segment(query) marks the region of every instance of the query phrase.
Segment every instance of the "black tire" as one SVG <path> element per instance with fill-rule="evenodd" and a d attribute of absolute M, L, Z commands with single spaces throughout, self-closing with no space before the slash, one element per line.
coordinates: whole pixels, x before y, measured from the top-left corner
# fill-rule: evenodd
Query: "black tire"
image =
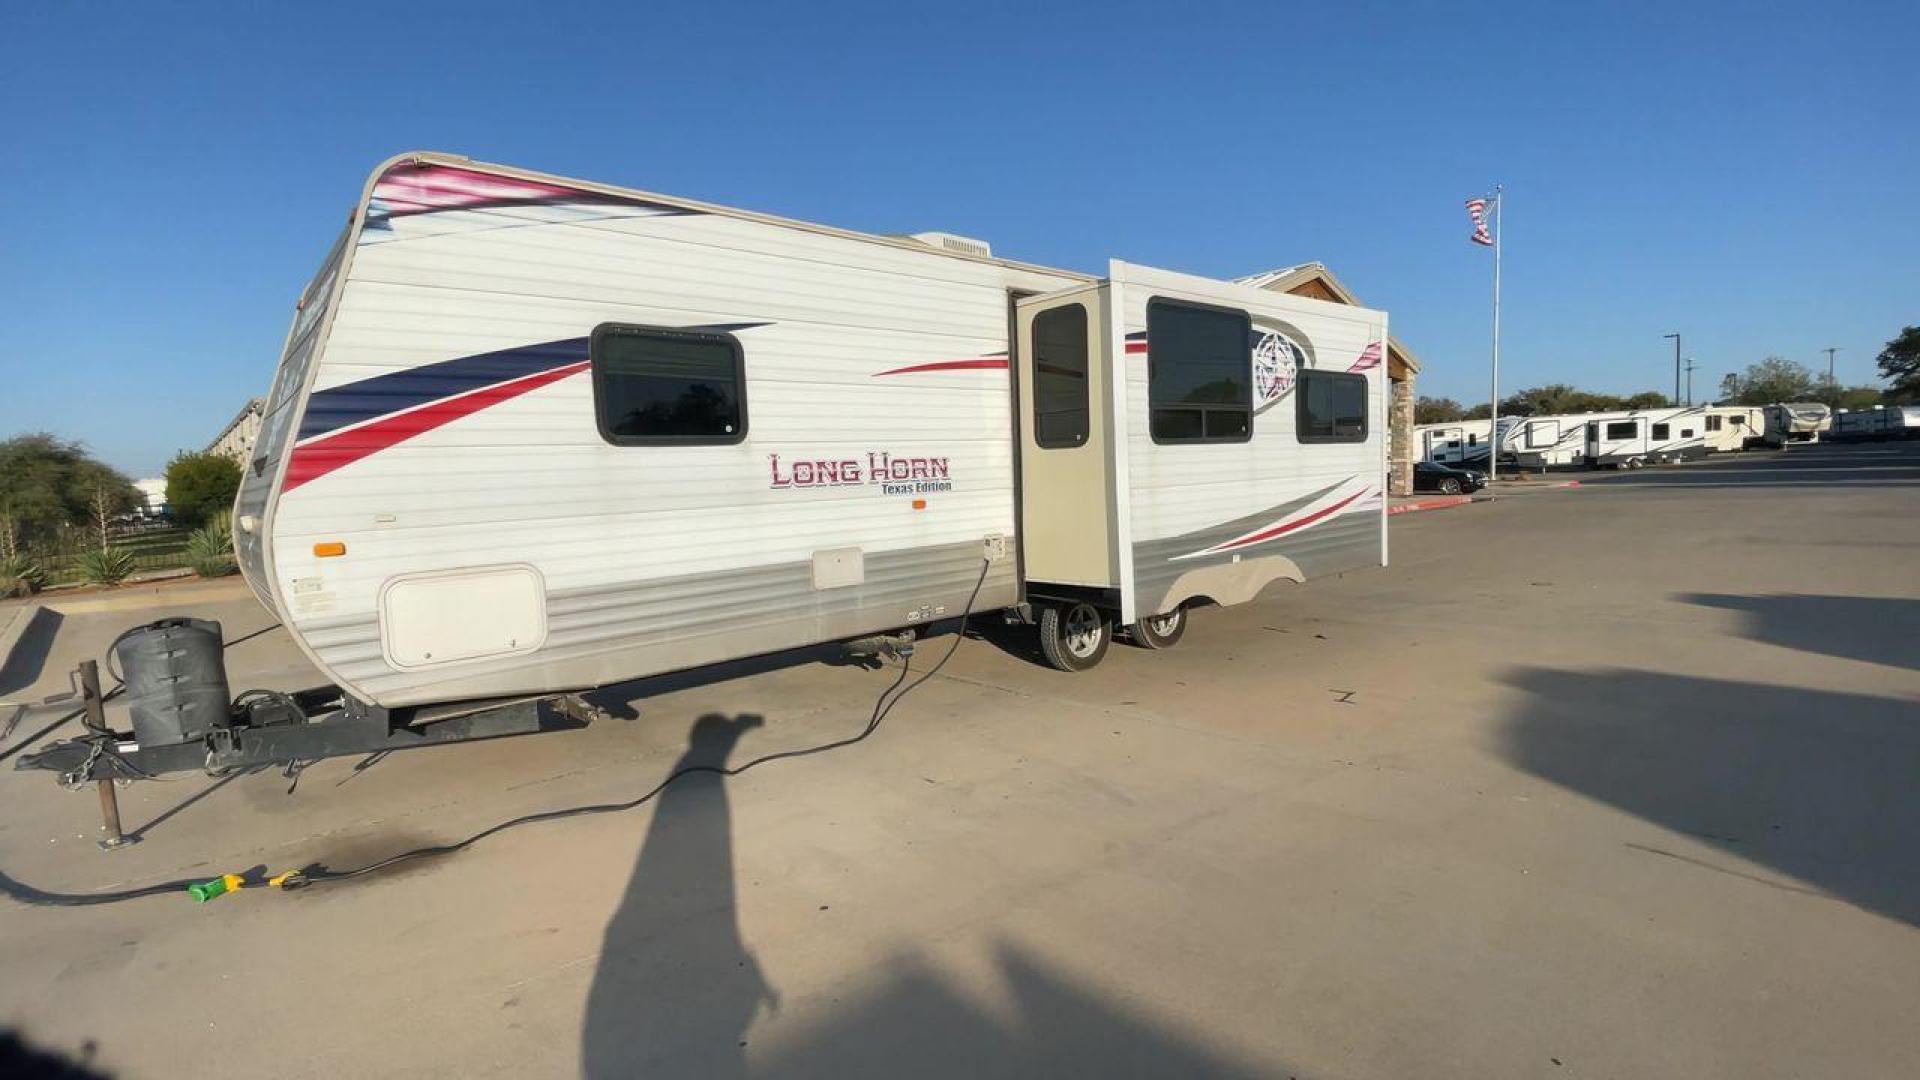
<path fill-rule="evenodd" d="M 1441 494 L 1456 495 L 1461 493 L 1461 482 L 1455 477 L 1445 477 L 1439 482 L 1438 489 Z"/>
<path fill-rule="evenodd" d="M 1142 619 L 1128 627 L 1129 641 L 1142 648 L 1157 650 L 1170 648 L 1182 638 L 1187 626 L 1187 608 L 1179 607 L 1165 614 Z"/>
<path fill-rule="evenodd" d="M 1088 670 L 1100 663 L 1107 651 L 1112 639 L 1112 623 L 1105 613 L 1085 602 L 1050 604 L 1040 610 L 1039 635 L 1042 652 L 1050 665 L 1061 671 L 1076 672 Z"/>

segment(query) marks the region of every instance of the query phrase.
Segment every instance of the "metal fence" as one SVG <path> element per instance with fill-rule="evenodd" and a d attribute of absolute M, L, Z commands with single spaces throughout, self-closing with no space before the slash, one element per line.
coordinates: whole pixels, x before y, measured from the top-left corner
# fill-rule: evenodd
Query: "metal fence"
<path fill-rule="evenodd" d="M 109 526 L 107 539 L 109 546 L 125 551 L 132 557 L 133 574 L 186 567 L 189 529 L 166 522 L 141 522 Z M 100 535 L 96 528 L 81 526 L 64 526 L 55 534 L 23 547 L 22 554 L 44 572 L 46 585 L 72 584 L 85 580 L 78 563 L 81 556 L 100 547 Z"/>

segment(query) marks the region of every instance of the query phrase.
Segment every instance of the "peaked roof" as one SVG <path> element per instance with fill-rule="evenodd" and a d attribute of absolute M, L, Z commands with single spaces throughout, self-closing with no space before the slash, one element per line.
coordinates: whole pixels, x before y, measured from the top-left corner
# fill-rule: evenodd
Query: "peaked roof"
<path fill-rule="evenodd" d="M 1320 284 L 1341 302 L 1354 306 L 1364 306 L 1361 300 L 1322 263 L 1315 261 L 1277 268 L 1235 279 L 1236 283 L 1275 292 L 1291 293 L 1310 283 Z M 1389 334 L 1389 350 L 1409 374 L 1417 374 L 1421 368 L 1419 359 L 1396 338 Z"/>

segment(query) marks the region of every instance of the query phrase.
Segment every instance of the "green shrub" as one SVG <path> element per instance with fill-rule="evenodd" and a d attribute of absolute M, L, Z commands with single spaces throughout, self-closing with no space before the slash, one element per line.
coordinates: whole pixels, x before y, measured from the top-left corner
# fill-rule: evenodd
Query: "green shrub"
<path fill-rule="evenodd" d="M 134 570 L 134 559 L 130 553 L 119 547 L 89 550 L 77 558 L 76 565 L 85 581 L 92 584 L 115 585 L 125 580 Z"/>
<path fill-rule="evenodd" d="M 230 509 L 242 479 L 242 470 L 240 464 L 223 455 L 201 452 L 181 452 L 169 463 L 166 470 L 167 500 L 169 509 L 176 521 L 188 526 L 198 526 L 212 521 L 216 514 Z"/>
<path fill-rule="evenodd" d="M 192 532 L 187 542 L 187 563 L 200 577 L 217 577 L 232 573 L 235 568 L 230 511 L 221 511 L 213 516 L 208 523 Z"/>
<path fill-rule="evenodd" d="M 38 591 L 45 583 L 45 571 L 22 555 L 0 558 L 0 598 L 28 596 Z"/>

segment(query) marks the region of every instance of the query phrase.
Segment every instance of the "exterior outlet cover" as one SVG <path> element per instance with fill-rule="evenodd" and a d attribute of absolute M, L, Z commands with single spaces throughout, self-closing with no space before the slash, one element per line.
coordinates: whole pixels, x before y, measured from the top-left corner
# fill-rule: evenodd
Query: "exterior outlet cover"
<path fill-rule="evenodd" d="M 859 585 L 864 583 L 864 562 L 863 551 L 859 546 L 819 550 L 814 553 L 812 573 L 814 589 L 821 590 Z"/>
<path fill-rule="evenodd" d="M 1006 558 L 1008 553 L 1006 537 L 1001 534 L 988 534 L 984 540 L 984 556 L 988 562 L 997 562 Z"/>

